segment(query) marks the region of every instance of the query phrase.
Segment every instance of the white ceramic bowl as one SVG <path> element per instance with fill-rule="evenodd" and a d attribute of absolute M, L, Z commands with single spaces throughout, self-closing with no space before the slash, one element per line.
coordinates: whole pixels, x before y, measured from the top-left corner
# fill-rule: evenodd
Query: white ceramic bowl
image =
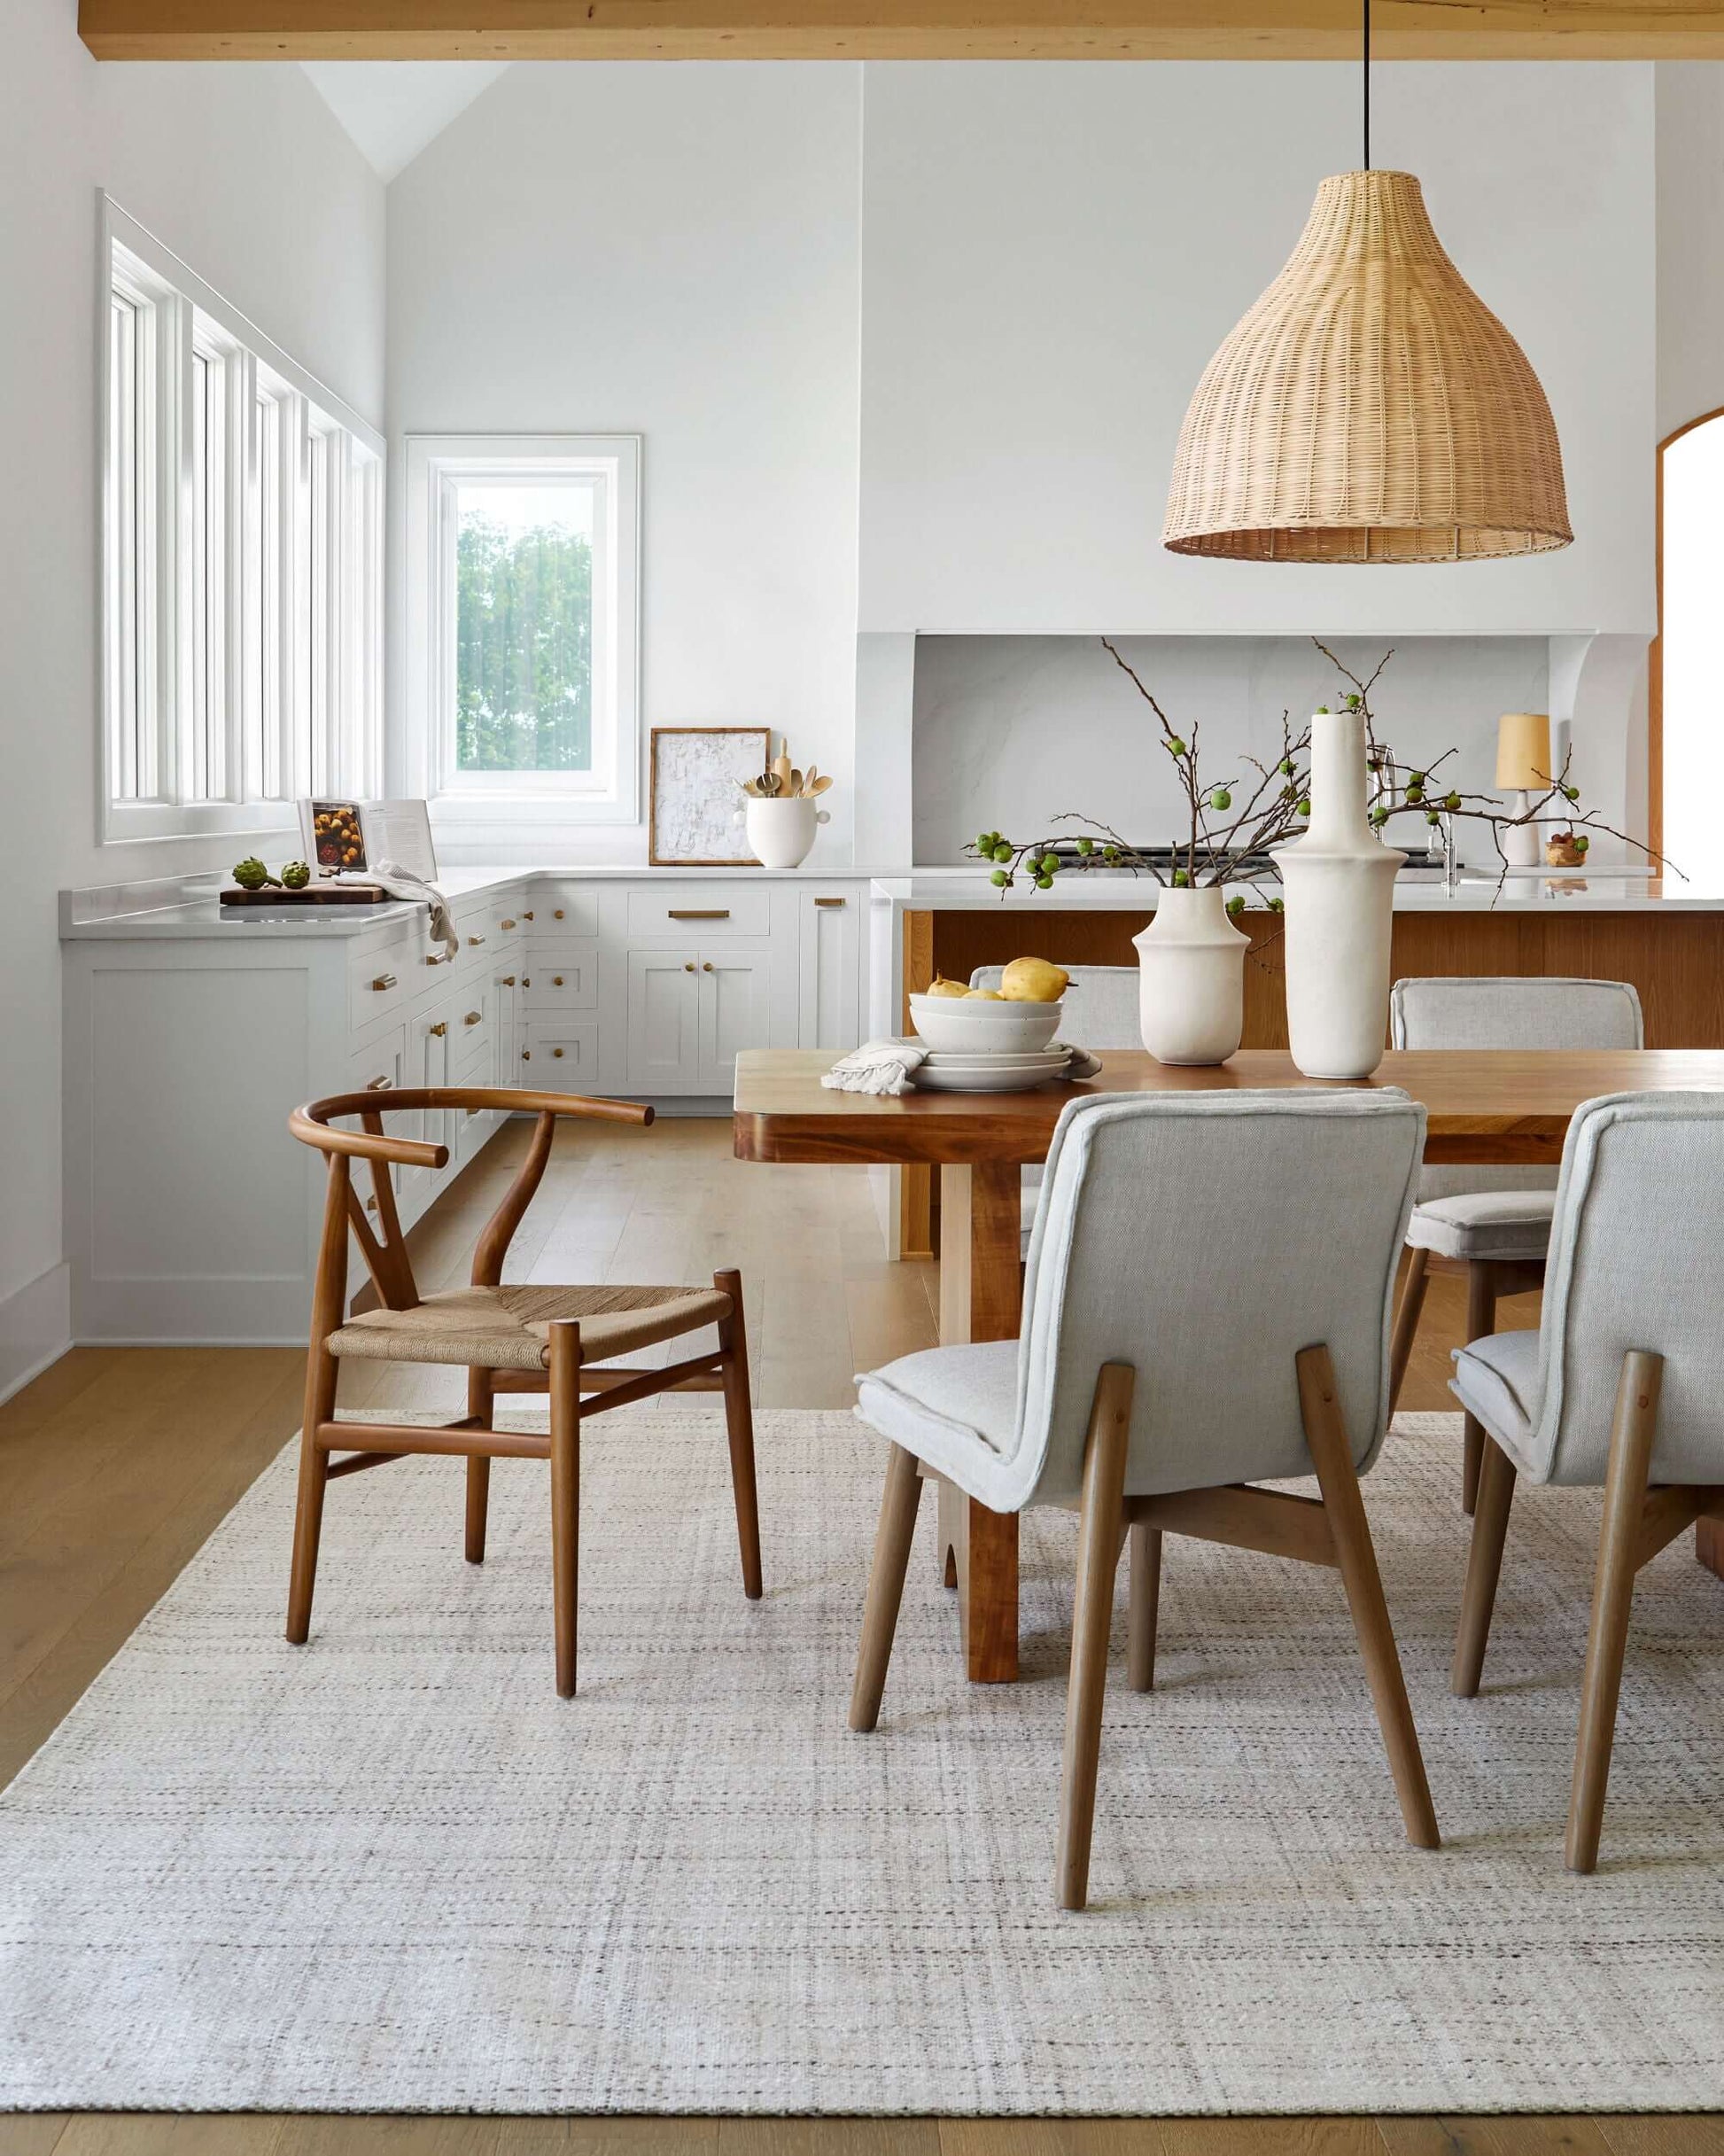
<path fill-rule="evenodd" d="M 918 1036 L 929 1048 L 943 1052 L 1023 1052 L 1044 1048 L 1056 1036 L 1063 1007 L 1060 1002 L 1025 1002 L 913 994 L 909 999 L 912 1020 Z"/>

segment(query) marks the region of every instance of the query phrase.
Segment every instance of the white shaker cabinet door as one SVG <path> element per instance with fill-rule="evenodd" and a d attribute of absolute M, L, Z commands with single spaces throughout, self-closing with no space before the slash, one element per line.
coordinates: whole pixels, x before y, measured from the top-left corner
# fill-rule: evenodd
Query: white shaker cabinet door
<path fill-rule="evenodd" d="M 697 976 L 700 1004 L 698 1092 L 710 1094 L 728 1094 L 734 1091 L 735 1058 L 742 1050 L 772 1046 L 774 955 L 767 946 L 744 951 L 715 946 L 701 952 Z"/>
<path fill-rule="evenodd" d="M 799 952 L 798 1047 L 842 1053 L 858 1047 L 860 1037 L 859 899 L 856 891 L 824 891 L 817 890 L 800 893 Z"/>
<path fill-rule="evenodd" d="M 660 950 L 635 949 L 628 953 L 627 1048 L 626 1081 L 629 1091 L 648 1094 L 700 1092 L 701 1085 L 701 1011 L 699 953 L 672 947 Z"/>

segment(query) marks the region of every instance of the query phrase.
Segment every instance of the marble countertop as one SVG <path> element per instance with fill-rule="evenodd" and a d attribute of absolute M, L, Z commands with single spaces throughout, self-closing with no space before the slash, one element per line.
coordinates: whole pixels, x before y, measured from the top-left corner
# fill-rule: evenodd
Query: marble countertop
<path fill-rule="evenodd" d="M 1557 907 L 1581 911 L 1654 913 L 1689 911 L 1724 913 L 1724 876 L 1708 884 L 1653 878 L 1635 872 L 1602 870 L 1585 874 L 1542 870 L 1512 872 L 1500 883 L 1495 876 L 1465 875 L 1452 893 L 1439 880 L 1401 876 L 1394 884 L 1393 903 L 1395 912 L 1471 913 L 1548 911 Z M 905 876 L 873 879 L 874 897 L 905 911 L 980 909 L 1152 912 L 1160 889 L 1152 879 L 1122 871 L 1062 872 L 1047 892 L 1023 882 L 1003 892 L 974 868 L 917 869 Z M 1229 886 L 1255 906 L 1275 886 L 1268 885 L 1262 895 L 1252 886 Z"/>

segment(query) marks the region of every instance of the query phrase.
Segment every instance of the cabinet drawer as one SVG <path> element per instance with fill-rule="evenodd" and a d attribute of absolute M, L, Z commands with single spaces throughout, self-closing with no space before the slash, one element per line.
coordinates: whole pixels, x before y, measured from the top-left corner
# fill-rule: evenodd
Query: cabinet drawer
<path fill-rule="evenodd" d="M 664 937 L 709 943 L 718 938 L 765 938 L 770 932 L 770 890 L 684 885 L 672 891 L 631 891 L 628 900 L 628 935 L 631 941 Z"/>
<path fill-rule="evenodd" d="M 349 1062 L 346 1090 L 353 1093 L 375 1091 L 383 1095 L 403 1087 L 406 1076 L 406 1025 L 398 1024 L 383 1029 L 369 1043 L 355 1052 Z"/>
<path fill-rule="evenodd" d="M 533 891 L 530 910 L 521 915 L 532 935 L 551 937 L 587 937 L 598 934 L 598 892 L 592 885 L 558 885 L 541 883 Z"/>
<path fill-rule="evenodd" d="M 488 1081 L 493 1032 L 493 991 L 489 983 L 470 982 L 464 985 L 451 1008 L 448 1017 L 451 1067 L 462 1074 L 462 1082 L 481 1083 L 467 1075 L 475 1062 L 484 1061 Z"/>
<path fill-rule="evenodd" d="M 540 945 L 535 941 L 524 962 L 529 969 L 521 978 L 528 1010 L 596 1008 L 598 1001 L 598 942 L 594 938 L 574 943 Z"/>
<path fill-rule="evenodd" d="M 530 1020 L 522 1056 L 522 1070 L 517 1082 L 535 1088 L 583 1092 L 594 1090 L 598 1081 L 598 1019 L 579 1017 L 564 1020 L 541 1014 Z"/>
<path fill-rule="evenodd" d="M 408 973 L 415 954 L 409 945 L 402 943 L 353 957 L 349 963 L 349 1028 L 355 1032 L 364 1031 L 383 1019 L 398 1015 L 408 997 Z"/>

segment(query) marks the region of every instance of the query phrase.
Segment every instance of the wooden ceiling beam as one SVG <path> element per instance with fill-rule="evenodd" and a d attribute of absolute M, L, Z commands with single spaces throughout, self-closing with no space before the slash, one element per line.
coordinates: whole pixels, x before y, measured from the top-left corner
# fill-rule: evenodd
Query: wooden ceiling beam
<path fill-rule="evenodd" d="M 80 0 L 79 35 L 97 58 L 120 60 L 932 59 L 1347 59 L 1359 51 L 1357 0 Z M 1375 0 L 1372 45 L 1382 59 L 1581 59 L 1724 58 L 1724 0 Z"/>

